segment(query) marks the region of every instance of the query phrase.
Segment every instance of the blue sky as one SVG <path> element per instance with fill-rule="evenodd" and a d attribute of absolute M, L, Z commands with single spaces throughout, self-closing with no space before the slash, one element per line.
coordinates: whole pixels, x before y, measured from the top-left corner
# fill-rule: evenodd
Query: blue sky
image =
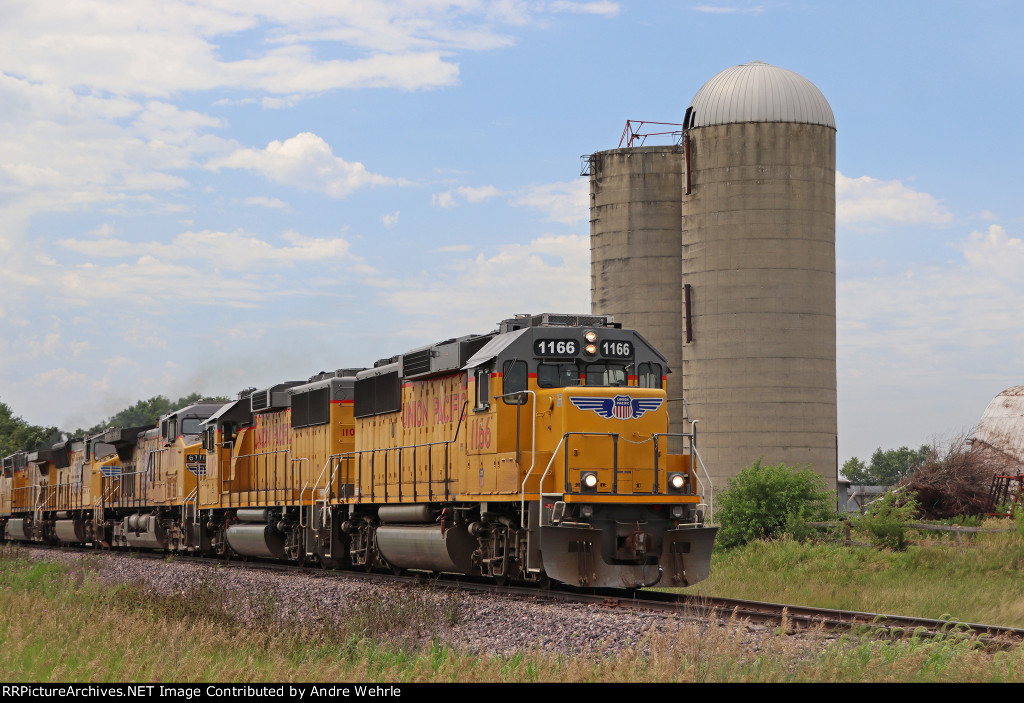
<path fill-rule="evenodd" d="M 837 116 L 839 460 L 881 447 L 914 446 L 970 429 L 998 391 L 1023 382 L 1024 216 L 1020 187 L 1024 7 L 1018 3 L 611 2 L 603 1 L 306 2 L 141 0 L 135 2 L 8 0 L 0 13 L 0 397 L 29 421 L 69 428 L 93 423 L 141 397 L 190 393 L 225 394 L 340 367 L 363 365 L 430 341 L 488 329 L 514 312 L 589 311 L 588 187 L 579 174 L 579 155 L 616 147 L 626 118 L 678 122 L 702 83 L 731 65 L 759 59 L 802 74 L 820 87 Z"/>

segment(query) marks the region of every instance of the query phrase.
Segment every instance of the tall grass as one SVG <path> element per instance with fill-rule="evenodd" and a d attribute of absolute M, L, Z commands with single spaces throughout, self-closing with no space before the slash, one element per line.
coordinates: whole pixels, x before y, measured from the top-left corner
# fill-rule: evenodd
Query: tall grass
<path fill-rule="evenodd" d="M 864 547 L 847 547 L 837 544 L 813 544 L 784 539 L 768 542 L 752 542 L 744 547 L 714 553 L 710 578 L 687 592 L 815 606 L 935 618 L 950 617 L 962 621 L 998 625 L 1024 627 L 1024 539 L 1013 533 L 979 534 L 964 539 L 961 547 L 948 539 L 937 539 L 929 544 L 910 546 L 901 552 Z"/>
<path fill-rule="evenodd" d="M 741 622 L 681 621 L 673 634 L 652 634 L 641 644 L 616 655 L 551 653 L 528 647 L 506 656 L 467 652 L 428 637 L 435 628 L 477 616 L 456 593 L 432 593 L 423 587 L 396 587 L 393 592 L 356 598 L 341 618 L 325 611 L 311 623 L 294 618 L 294 611 L 259 596 L 237 597 L 220 587 L 215 574 L 176 594 L 159 593 L 137 584 L 109 587 L 97 578 L 95 561 L 66 565 L 31 560 L 10 549 L 0 551 L 0 607 L 6 615 L 0 621 L 0 681 L 42 681 L 290 682 L 343 680 L 409 682 L 881 681 L 1024 681 L 1024 652 L 1019 648 L 996 654 L 955 633 L 934 641 L 914 637 L 886 642 L 856 635 L 835 638 L 818 631 L 807 639 L 767 633 L 753 647 L 747 626 Z M 772 559 L 783 567 L 785 555 Z"/>

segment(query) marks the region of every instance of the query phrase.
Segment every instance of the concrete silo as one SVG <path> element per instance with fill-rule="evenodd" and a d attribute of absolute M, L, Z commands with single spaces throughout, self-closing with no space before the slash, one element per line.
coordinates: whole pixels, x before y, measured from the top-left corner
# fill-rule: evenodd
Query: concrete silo
<path fill-rule="evenodd" d="M 591 171 L 593 305 L 595 312 L 608 313 L 646 335 L 661 327 L 671 331 L 650 337 L 669 356 L 674 378 L 687 402 L 690 419 L 699 420 L 699 447 L 716 489 L 761 455 L 767 463 L 810 464 L 834 486 L 836 477 L 835 172 L 835 121 L 826 99 L 813 84 L 793 72 L 758 62 L 733 67 L 714 76 L 697 93 L 685 115 L 678 176 L 664 181 L 679 184 L 680 213 L 678 273 L 653 281 L 654 271 L 646 268 L 640 278 L 629 275 L 630 265 L 610 266 L 609 254 L 622 248 L 638 250 L 646 205 L 631 202 L 614 206 L 602 202 L 608 170 Z M 660 303 L 657 314 L 641 299 L 628 310 L 616 302 L 640 282 L 679 303 L 680 314 Z M 601 208 L 608 212 L 623 208 L 637 212 L 628 237 L 616 236 Z M 679 403 L 672 405 L 675 429 L 682 429 Z M 614 150 L 593 155 L 595 165 L 623 150 Z M 660 338 L 675 339 L 669 347 Z"/>
<path fill-rule="evenodd" d="M 682 249 L 680 235 L 682 172 L 682 148 L 669 146 L 622 148 L 590 155 L 589 164 L 591 183 L 591 219 L 592 309 L 603 314 L 613 314 L 616 320 L 640 331 L 667 359 L 670 369 L 678 370 L 682 363 L 682 350 L 678 340 L 682 311 L 680 258 Z M 681 398 L 683 394 L 681 373 L 669 374 L 669 398 Z M 683 432 L 681 403 L 674 401 L 669 406 L 675 432 Z"/>

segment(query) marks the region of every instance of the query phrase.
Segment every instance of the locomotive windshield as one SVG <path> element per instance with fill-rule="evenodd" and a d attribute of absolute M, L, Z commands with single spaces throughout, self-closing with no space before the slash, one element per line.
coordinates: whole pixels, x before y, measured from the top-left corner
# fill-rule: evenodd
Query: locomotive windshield
<path fill-rule="evenodd" d="M 538 367 L 537 384 L 543 388 L 555 388 L 569 386 L 576 386 L 580 385 L 580 374 L 579 367 L 574 363 L 560 363 L 556 364 L 544 363 L 539 363 Z"/>
<path fill-rule="evenodd" d="M 622 363 L 600 363 L 582 364 L 567 362 L 563 363 L 538 363 L 537 382 L 540 388 L 554 388 L 583 385 L 613 387 L 626 386 L 628 381 L 627 365 Z M 651 387 L 660 387 L 660 382 L 659 384 Z"/>
<path fill-rule="evenodd" d="M 625 364 L 601 363 L 596 364 L 587 364 L 585 373 L 586 385 L 591 386 L 623 386 L 627 385 L 627 374 Z"/>

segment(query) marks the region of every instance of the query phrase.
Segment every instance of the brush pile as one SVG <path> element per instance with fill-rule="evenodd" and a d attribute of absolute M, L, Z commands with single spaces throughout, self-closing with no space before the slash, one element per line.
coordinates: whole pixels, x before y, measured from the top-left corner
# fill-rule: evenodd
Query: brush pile
<path fill-rule="evenodd" d="M 966 441 L 966 436 L 961 436 L 951 441 L 946 448 L 932 450 L 922 464 L 911 474 L 899 482 L 899 487 L 916 496 L 920 505 L 921 519 L 930 520 L 941 520 L 958 516 L 984 514 L 990 509 L 988 504 L 993 475 L 1005 469 L 1004 462 L 991 452 L 972 451 Z"/>

